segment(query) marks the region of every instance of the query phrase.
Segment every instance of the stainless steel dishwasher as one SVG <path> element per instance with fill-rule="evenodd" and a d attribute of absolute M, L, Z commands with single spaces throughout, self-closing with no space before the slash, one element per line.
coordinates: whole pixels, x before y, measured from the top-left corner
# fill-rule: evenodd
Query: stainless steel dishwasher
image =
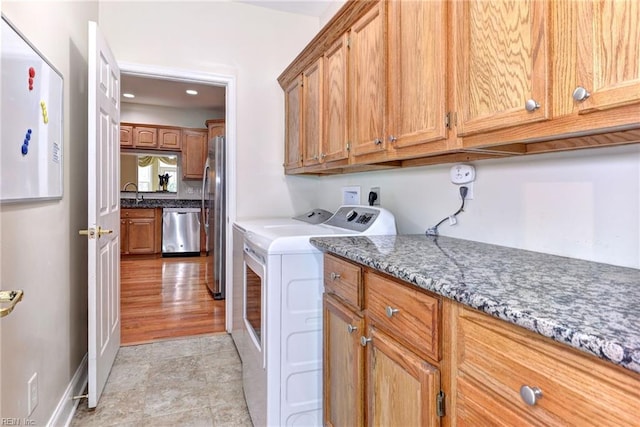
<path fill-rule="evenodd" d="M 199 255 L 200 251 L 200 208 L 163 208 L 162 245 L 162 252 L 163 256 L 192 256 Z"/>

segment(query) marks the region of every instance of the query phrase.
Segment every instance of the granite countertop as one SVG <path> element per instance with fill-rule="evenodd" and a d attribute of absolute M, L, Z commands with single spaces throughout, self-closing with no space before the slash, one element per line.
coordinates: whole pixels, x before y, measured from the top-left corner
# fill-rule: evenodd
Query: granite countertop
<path fill-rule="evenodd" d="M 332 253 L 351 260 L 523 327 L 636 372 L 640 373 L 640 270 L 440 236 L 436 238 L 422 235 L 400 235 L 396 236 L 321 237 L 311 238 L 311 243 L 322 251 Z"/>
<path fill-rule="evenodd" d="M 121 208 L 165 208 L 163 207 L 172 208 L 200 208 L 202 203 L 201 200 L 173 199 L 166 198 L 160 199 L 145 198 L 137 203 L 134 198 L 121 198 Z"/>

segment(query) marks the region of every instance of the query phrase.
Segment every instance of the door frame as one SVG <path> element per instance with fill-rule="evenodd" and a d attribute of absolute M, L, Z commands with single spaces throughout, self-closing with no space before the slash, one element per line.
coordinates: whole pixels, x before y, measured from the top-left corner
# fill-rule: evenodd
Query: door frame
<path fill-rule="evenodd" d="M 206 84 L 225 87 L 226 91 L 225 102 L 225 139 L 227 146 L 225 175 L 227 202 L 225 207 L 227 220 L 225 226 L 226 236 L 232 236 L 231 225 L 235 222 L 236 216 L 236 107 L 236 75 L 204 72 L 144 64 L 117 61 L 122 75 L 134 75 L 140 77 Z M 225 286 L 227 290 L 232 281 L 232 239 L 227 238 L 225 244 Z M 232 293 L 225 291 L 225 328 L 227 332 L 231 333 L 232 315 Z"/>

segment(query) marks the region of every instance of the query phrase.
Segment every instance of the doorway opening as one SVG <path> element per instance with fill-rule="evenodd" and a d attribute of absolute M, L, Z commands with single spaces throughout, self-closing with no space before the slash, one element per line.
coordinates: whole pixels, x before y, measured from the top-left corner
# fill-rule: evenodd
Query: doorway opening
<path fill-rule="evenodd" d="M 157 254 L 144 259 L 127 257 L 121 260 L 121 330 L 122 346 L 180 336 L 189 336 L 213 331 L 220 332 L 228 330 L 230 315 L 231 294 L 222 301 L 214 301 L 203 282 L 202 278 L 211 267 L 206 264 L 210 257 L 163 258 Z M 121 122 L 130 122 L 189 128 L 204 128 L 206 119 L 224 119 L 226 148 L 225 189 L 227 200 L 224 225 L 226 229 L 235 217 L 235 113 L 236 97 L 234 76 L 124 63 L 120 63 L 123 95 L 131 86 L 141 94 L 129 99 L 122 98 Z M 202 197 L 201 182 L 193 181 L 183 181 L 176 176 L 176 200 L 197 200 Z M 229 283 L 231 242 L 224 243 L 227 264 L 225 282 Z M 197 96 L 185 95 L 185 87 L 198 92 Z M 128 79 L 134 83 L 126 87 Z M 210 311 L 210 318 L 202 315 Z"/>

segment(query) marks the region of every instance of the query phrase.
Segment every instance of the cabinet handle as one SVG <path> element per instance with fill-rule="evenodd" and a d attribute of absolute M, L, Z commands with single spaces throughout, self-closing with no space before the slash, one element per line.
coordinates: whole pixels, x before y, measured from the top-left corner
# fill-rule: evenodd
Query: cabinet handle
<path fill-rule="evenodd" d="M 520 395 L 522 399 L 527 405 L 532 406 L 536 405 L 538 400 L 543 396 L 541 389 L 537 387 L 531 387 L 524 384 L 520 389 Z"/>
<path fill-rule="evenodd" d="M 317 156 L 318 155 L 314 156 L 312 160 L 317 160 L 320 158 Z"/>
<path fill-rule="evenodd" d="M 331 272 L 330 276 L 333 281 L 334 279 L 334 281 L 340 278 L 342 276 L 339 273 Z"/>
<path fill-rule="evenodd" d="M 381 143 L 383 142 L 382 139 L 377 138 L 374 140 L 374 144 L 377 145 L 383 144 Z"/>
<path fill-rule="evenodd" d="M 321 158 L 323 159 L 327 156 L 326 153 L 321 153 Z"/>
<path fill-rule="evenodd" d="M 587 91 L 587 89 L 581 86 L 578 86 L 573 92 L 572 96 L 575 101 L 577 102 L 581 102 L 585 100 L 590 97 L 590 92 Z"/>
<path fill-rule="evenodd" d="M 372 341 L 372 338 L 368 338 L 364 336 L 361 336 L 360 341 L 361 346 L 366 347 L 368 343 Z"/>
<path fill-rule="evenodd" d="M 530 99 L 525 102 L 525 108 L 528 112 L 532 112 L 540 108 L 540 104 L 538 103 L 533 99 Z"/>
<path fill-rule="evenodd" d="M 393 315 L 399 312 L 399 309 L 395 308 L 390 307 L 392 306 L 387 306 L 385 310 L 386 312 L 387 317 L 391 318 Z"/>
<path fill-rule="evenodd" d="M 347 330 L 349 334 L 350 334 L 357 330 L 358 329 L 357 327 L 350 324 L 347 325 Z"/>
<path fill-rule="evenodd" d="M 397 141 L 397 137 L 393 136 L 395 135 L 390 135 L 388 138 L 391 143 L 395 143 Z"/>

